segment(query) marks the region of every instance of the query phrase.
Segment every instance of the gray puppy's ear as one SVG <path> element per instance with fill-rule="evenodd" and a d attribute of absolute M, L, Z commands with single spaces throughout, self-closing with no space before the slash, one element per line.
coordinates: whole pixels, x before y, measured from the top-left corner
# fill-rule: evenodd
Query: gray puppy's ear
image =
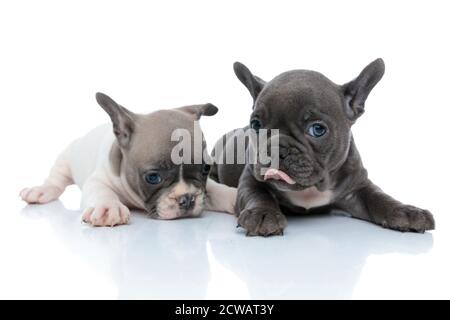
<path fill-rule="evenodd" d="M 214 105 L 210 103 L 205 103 L 207 104 L 197 105 L 187 106 L 179 108 L 178 109 L 184 112 L 186 112 L 194 116 L 197 120 L 202 116 L 211 116 L 215 115 L 218 111 L 218 108 Z"/>
<path fill-rule="evenodd" d="M 376 84 L 380 81 L 384 74 L 385 68 L 384 61 L 380 58 L 378 58 L 365 67 L 356 79 L 342 86 L 344 92 L 345 102 L 345 110 L 349 118 L 353 121 L 355 120 L 364 113 L 364 104 L 369 94 Z"/>
<path fill-rule="evenodd" d="M 135 115 L 130 111 L 118 104 L 112 99 L 108 96 L 102 93 L 98 92 L 96 95 L 96 99 L 99 105 L 107 112 L 111 119 L 113 126 L 113 130 L 118 142 L 120 147 L 125 149 L 129 146 L 134 128 Z"/>
<path fill-rule="evenodd" d="M 242 83 L 246 86 L 254 100 L 255 100 L 263 88 L 265 86 L 266 82 L 258 77 L 253 75 L 249 69 L 243 64 L 239 62 L 235 62 L 233 66 L 235 74 Z"/>

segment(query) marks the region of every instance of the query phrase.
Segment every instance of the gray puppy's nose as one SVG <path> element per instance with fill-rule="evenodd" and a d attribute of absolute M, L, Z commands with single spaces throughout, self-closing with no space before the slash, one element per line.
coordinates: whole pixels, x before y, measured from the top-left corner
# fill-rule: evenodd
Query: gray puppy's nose
<path fill-rule="evenodd" d="M 178 202 L 180 209 L 188 210 L 193 208 L 195 205 L 195 195 L 189 194 L 184 194 L 178 198 Z"/>

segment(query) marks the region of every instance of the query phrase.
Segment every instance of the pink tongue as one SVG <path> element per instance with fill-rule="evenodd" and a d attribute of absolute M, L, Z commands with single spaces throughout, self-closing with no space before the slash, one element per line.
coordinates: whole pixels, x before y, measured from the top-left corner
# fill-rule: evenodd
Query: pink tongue
<path fill-rule="evenodd" d="M 264 176 L 264 180 L 274 179 L 275 180 L 282 180 L 286 182 L 287 183 L 292 185 L 296 183 L 293 179 L 284 172 L 283 171 L 271 168 L 267 170 Z"/>

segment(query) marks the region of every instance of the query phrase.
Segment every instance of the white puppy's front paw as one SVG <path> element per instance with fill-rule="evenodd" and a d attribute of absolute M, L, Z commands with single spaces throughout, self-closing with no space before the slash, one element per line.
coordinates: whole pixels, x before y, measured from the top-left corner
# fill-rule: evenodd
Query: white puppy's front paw
<path fill-rule="evenodd" d="M 237 188 L 229 187 L 228 186 L 216 183 L 216 185 L 209 189 L 208 198 L 206 209 L 208 210 L 224 212 L 228 213 L 235 214 L 235 207 L 237 195 Z"/>
<path fill-rule="evenodd" d="M 82 221 L 90 224 L 94 226 L 108 226 L 112 227 L 116 225 L 126 224 L 129 222 L 130 212 L 128 208 L 119 201 L 113 201 L 108 203 L 100 203 L 85 209 L 82 215 Z"/>
<path fill-rule="evenodd" d="M 57 186 L 47 185 L 41 185 L 43 186 L 38 186 L 30 188 L 23 189 L 20 193 L 21 198 L 28 203 L 36 203 L 43 204 L 55 200 L 62 194 L 63 190 Z"/>

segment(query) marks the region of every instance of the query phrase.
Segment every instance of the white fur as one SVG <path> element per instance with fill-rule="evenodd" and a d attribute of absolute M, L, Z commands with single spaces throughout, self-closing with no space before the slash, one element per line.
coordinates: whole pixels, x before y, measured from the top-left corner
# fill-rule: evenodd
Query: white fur
<path fill-rule="evenodd" d="M 97 226 L 111 226 L 128 223 L 130 214 L 129 208 L 144 210 L 144 205 L 141 199 L 129 186 L 124 175 L 118 176 L 113 173 L 109 159 L 111 148 L 115 138 L 111 125 L 107 124 L 96 128 L 83 137 L 72 142 L 69 146 L 57 159 L 47 179 L 43 185 L 22 190 L 20 194 L 23 200 L 29 203 L 46 203 L 56 199 L 62 194 L 67 186 L 74 183 L 78 185 L 82 191 L 81 207 L 84 211 L 82 217 L 84 222 Z M 193 185 L 188 184 L 182 179 L 177 184 L 160 197 L 157 210 L 160 218 L 165 219 L 173 219 L 179 216 L 178 198 L 185 193 L 198 194 L 191 215 L 199 215 L 203 209 L 204 197 Z M 236 197 L 236 189 L 224 186 L 208 179 L 207 189 L 211 200 L 209 206 L 210 210 L 234 212 L 234 204 Z"/>
<path fill-rule="evenodd" d="M 207 197 L 206 209 L 214 211 L 218 211 L 230 213 L 234 214 L 237 195 L 237 189 L 232 187 L 227 186 L 223 184 L 218 183 L 212 179 L 208 179 L 206 187 L 208 199 Z"/>
<path fill-rule="evenodd" d="M 291 204 L 308 209 L 315 207 L 323 206 L 331 203 L 333 196 L 333 192 L 329 190 L 321 192 L 315 187 L 311 187 L 304 190 L 298 191 L 283 191 L 284 195 Z"/>
<path fill-rule="evenodd" d="M 76 183 L 82 191 L 82 197 L 81 206 L 84 211 L 82 217 L 85 222 L 98 226 L 110 226 L 127 223 L 130 215 L 129 208 L 144 209 L 143 203 L 130 187 L 124 176 L 118 176 L 113 173 L 110 165 L 109 154 L 115 138 L 112 131 L 111 125 L 104 125 L 96 128 L 83 137 L 73 142 L 57 159 L 47 179 L 42 186 L 25 189 L 20 193 L 21 198 L 29 203 L 45 203 L 57 199 L 68 185 Z"/>

